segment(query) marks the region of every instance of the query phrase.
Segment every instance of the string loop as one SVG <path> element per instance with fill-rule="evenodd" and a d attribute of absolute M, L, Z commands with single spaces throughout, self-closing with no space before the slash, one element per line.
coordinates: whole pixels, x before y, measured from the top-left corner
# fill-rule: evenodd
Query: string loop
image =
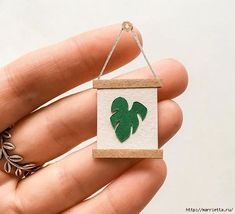
<path fill-rule="evenodd" d="M 107 66 L 107 65 L 111 58 L 113 53 L 117 46 L 120 40 L 123 33 L 123 31 L 130 32 L 131 34 L 131 35 L 137 44 L 141 52 L 144 57 L 145 61 L 146 61 L 148 66 L 154 77 L 154 78 L 159 79 L 154 71 L 154 70 L 149 61 L 144 51 L 140 41 L 135 31 L 134 31 L 132 23 L 126 21 L 122 23 L 122 27 L 114 42 L 112 47 L 106 59 L 104 64 L 98 77 L 98 81 L 100 79 L 104 72 Z"/>

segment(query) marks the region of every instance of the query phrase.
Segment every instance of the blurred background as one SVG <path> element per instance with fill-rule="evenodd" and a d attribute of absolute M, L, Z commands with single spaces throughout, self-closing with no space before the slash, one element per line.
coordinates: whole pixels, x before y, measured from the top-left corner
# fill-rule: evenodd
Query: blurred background
<path fill-rule="evenodd" d="M 175 99 L 183 109 L 184 115 L 183 127 L 179 132 L 164 148 L 165 157 L 168 167 L 168 175 L 164 185 L 154 198 L 142 212 L 144 214 L 180 214 L 187 213 L 185 208 L 233 208 L 235 213 L 235 117 L 235 0 L 144 0 L 135 1 L 119 0 L 114 1 L 102 0 L 97 1 L 88 0 L 84 1 L 74 0 L 36 0 L 32 1 L 24 0 L 19 1 L 7 0 L 0 0 L 0 66 L 1 66 L 30 51 L 59 41 L 88 30 L 98 27 L 129 20 L 141 30 L 144 41 L 144 49 L 151 62 L 165 58 L 175 58 L 182 62 L 186 67 L 189 73 L 189 86 L 186 92 L 180 97 Z M 136 60 L 109 75 L 112 77 L 146 64 L 141 54 Z M 87 83 L 66 93 L 73 93 L 90 87 L 92 83 Z M 85 146 L 96 139 L 92 139 L 84 144 Z"/>

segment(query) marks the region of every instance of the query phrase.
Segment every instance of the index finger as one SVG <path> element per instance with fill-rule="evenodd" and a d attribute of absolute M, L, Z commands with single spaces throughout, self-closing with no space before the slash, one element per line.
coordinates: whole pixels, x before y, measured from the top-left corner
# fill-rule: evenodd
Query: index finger
<path fill-rule="evenodd" d="M 4 129 L 43 104 L 55 97 L 78 85 L 90 80 L 97 76 L 112 45 L 120 29 L 120 24 L 110 26 L 84 33 L 52 46 L 33 52 L 22 57 L 10 64 L 4 67 L 0 71 L 0 111 L 4 113 L 1 119 L 0 130 Z M 122 38 L 119 43 L 110 63 L 107 67 L 107 71 L 113 70 L 125 64 L 135 58 L 139 53 L 139 49 L 131 37 L 127 34 L 123 34 Z"/>

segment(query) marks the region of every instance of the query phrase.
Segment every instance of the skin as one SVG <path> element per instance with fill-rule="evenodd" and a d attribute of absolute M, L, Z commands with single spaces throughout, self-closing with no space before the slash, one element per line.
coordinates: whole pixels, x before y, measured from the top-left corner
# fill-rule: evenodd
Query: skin
<path fill-rule="evenodd" d="M 84 33 L 52 46 L 32 52 L 1 68 L 0 73 L 0 111 L 5 113 L 1 115 L 0 132 L 11 125 L 16 124 L 12 130 L 12 141 L 16 146 L 14 153 L 24 155 L 24 162 L 31 162 L 42 164 L 57 157 L 82 142 L 96 135 L 96 90 L 92 89 L 86 90 L 62 99 L 38 110 L 35 110 L 48 101 L 74 87 L 97 77 L 104 61 L 120 28 L 119 24 Z M 139 213 L 147 204 L 159 189 L 166 178 L 166 165 L 164 160 L 141 159 L 93 159 L 90 152 L 96 143 L 74 153 L 59 161 L 40 170 L 33 175 L 21 181 L 14 176 L 0 171 L 0 213 L 82 213 L 111 213 L 131 214 Z M 162 80 L 163 86 L 159 91 L 158 109 L 159 115 L 159 143 L 161 147 L 180 129 L 182 122 L 182 112 L 179 106 L 171 99 L 181 94 L 187 87 L 187 73 L 183 65 L 174 59 L 166 59 L 153 63 L 153 66 Z M 128 34 L 124 34 L 105 72 L 110 72 L 134 59 L 140 53 L 136 44 Z M 142 67 L 117 78 L 153 78 L 147 67 Z M 109 183 L 106 188 L 91 198 L 87 198 Z M 3 161 L 0 161 L 1 170 L 3 170 Z M 140 38 L 140 33 L 136 30 Z"/>

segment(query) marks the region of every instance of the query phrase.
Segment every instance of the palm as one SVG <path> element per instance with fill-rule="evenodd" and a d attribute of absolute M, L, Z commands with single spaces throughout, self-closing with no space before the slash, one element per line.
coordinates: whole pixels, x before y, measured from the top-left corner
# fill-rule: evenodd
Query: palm
<path fill-rule="evenodd" d="M 119 26 L 112 26 L 84 34 L 48 48 L 34 52 L 19 59 L 11 64 L 1 68 L 0 100 L 1 120 L 0 127 L 2 131 L 10 125 L 15 124 L 12 130 L 12 141 L 15 145 L 17 154 L 23 154 L 25 162 L 34 162 L 38 164 L 42 164 L 63 154 L 78 144 L 96 135 L 96 91 L 90 89 L 67 97 L 35 111 L 38 107 L 62 93 L 97 76 L 99 70 L 118 31 Z M 122 159 L 94 160 L 91 155 L 93 144 L 72 154 L 63 159 L 40 170 L 36 173 L 21 181 L 11 174 L 0 172 L 0 213 L 74 213 L 137 213 L 146 205 L 163 183 L 166 173 L 164 161 L 160 160 L 144 160 Z M 183 92 L 187 84 L 187 77 L 184 68 L 177 62 L 173 60 L 164 60 L 156 64 L 160 76 L 164 81 L 164 86 L 159 92 L 159 140 L 161 146 L 178 130 L 181 124 L 182 116 L 179 108 L 174 102 L 169 100 Z M 138 49 L 133 41 L 126 34 L 122 39 L 109 67 L 109 71 L 121 66 L 137 56 Z M 125 78 L 148 78 L 148 72 L 145 67 L 125 75 Z M 107 184 L 109 184 L 102 192 L 87 200 L 86 199 Z M 3 171 L 5 161 L 1 160 L 1 170 Z"/>

